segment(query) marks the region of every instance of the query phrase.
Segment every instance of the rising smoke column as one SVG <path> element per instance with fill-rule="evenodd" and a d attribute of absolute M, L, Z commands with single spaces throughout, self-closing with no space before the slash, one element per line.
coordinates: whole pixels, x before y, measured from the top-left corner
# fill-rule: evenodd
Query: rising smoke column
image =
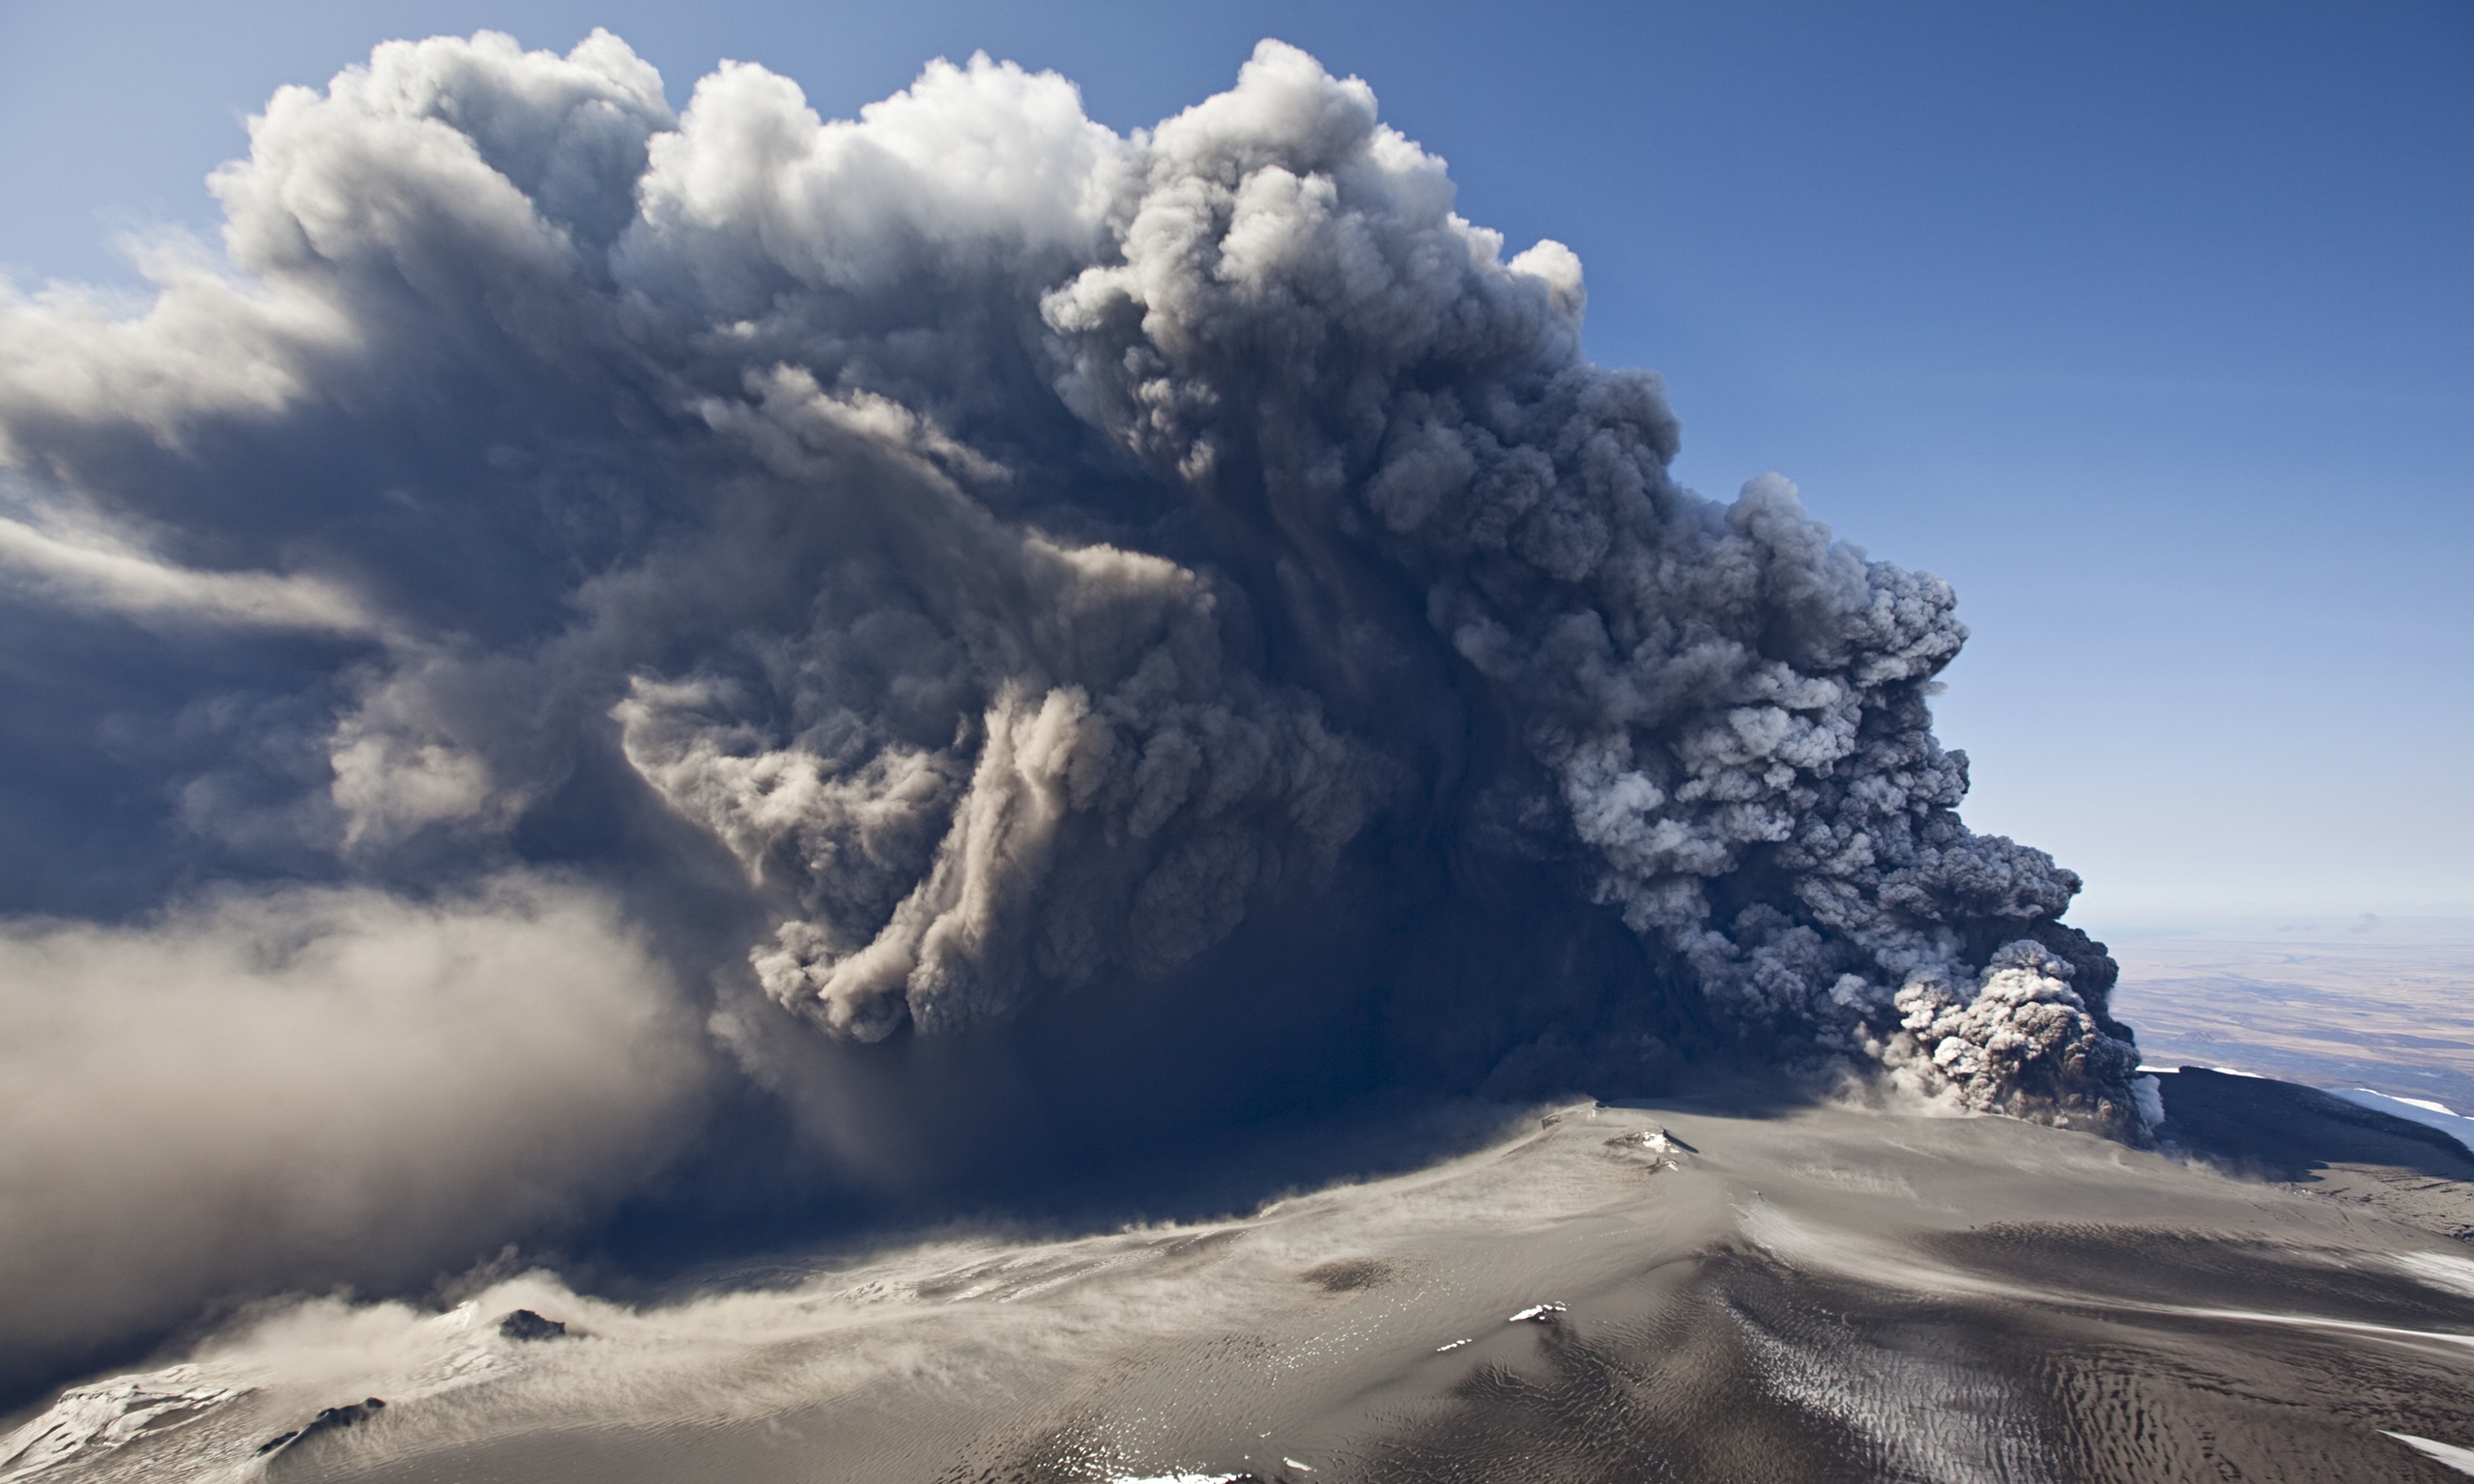
<path fill-rule="evenodd" d="M 1584 851 L 1597 899 L 1684 960 L 1699 989 L 1744 1022 L 1809 1030 L 1817 1043 L 1859 1052 L 1978 1108 L 2083 1104 L 2114 1118 L 2136 1059 L 2102 1014 L 2112 968 L 2079 934 L 2052 930 L 2080 883 L 2041 852 L 1969 832 L 1957 818 L 1966 764 L 1932 738 L 1924 687 L 1963 642 L 1948 586 L 1837 545 L 1773 475 L 1720 507 L 1668 477 L 1679 436 L 1654 376 L 1600 370 L 1580 359 L 1581 268 L 1553 242 L 1500 263 L 1500 238 L 1455 217 L 1443 163 L 1379 125 L 1366 85 L 1335 82 L 1300 53 L 1266 45 L 1235 91 L 1164 125 L 1152 140 L 1113 262 L 1085 270 L 1043 304 L 1069 358 L 1061 393 L 1156 470 L 1324 574 L 1349 573 L 1369 557 L 1423 595 L 1427 622 L 1478 677 L 1526 753 L 1480 803 L 1506 850 Z M 2057 947 L 2091 969 L 2088 998 Z"/>
<path fill-rule="evenodd" d="M 0 581 L 13 682 L 1 903 L 164 941 L 220 918 L 181 904 L 208 886 L 243 900 L 280 980 L 286 911 L 318 942 L 336 883 L 450 923 L 509 892 L 564 903 L 547 932 L 621 914 L 648 945 L 626 976 L 632 1026 L 691 1024 L 642 1010 L 645 993 L 705 1012 L 742 1061 L 781 1087 L 817 1074 L 795 1047 L 981 1043 L 1146 1007 L 1372 1006 L 1366 965 L 1449 940 L 1479 981 L 1447 993 L 1395 983 L 1371 1015 L 1475 1055 L 1450 1087 L 1625 1078 L 1681 1053 L 1877 1072 L 1958 1103 L 2139 1132 L 2128 1031 L 2106 1016 L 2112 961 L 2060 918 L 2079 882 L 2040 852 L 1964 827 L 1965 760 L 1931 736 L 1928 688 L 1964 640 L 1948 586 L 1836 543 L 1773 475 L 1722 504 L 1675 484 L 1676 425 L 1655 377 L 1583 360 L 1581 265 L 1551 241 L 1517 253 L 1455 214 L 1444 163 L 1380 124 L 1370 89 L 1266 42 L 1230 92 L 1131 137 L 1090 122 L 1069 82 L 986 61 L 938 65 L 855 121 L 820 121 L 788 79 L 735 63 L 700 81 L 683 113 L 620 41 L 599 33 L 561 58 L 492 35 L 385 45 L 325 89 L 279 92 L 214 186 L 227 213 L 222 249 L 149 247 L 156 298 L 134 318 L 72 288 L 0 296 Z M 646 1031 L 580 1040 L 599 1065 L 647 1056 Z M 367 1082 L 417 1103 L 420 1077 Z"/>
<path fill-rule="evenodd" d="M 1721 508 L 1668 478 L 1677 434 L 1654 378 L 1594 368 L 1579 358 L 1580 266 L 1551 242 L 1504 263 L 1499 239 L 1455 217 L 1442 163 L 1378 124 L 1371 91 L 1268 44 L 1229 93 L 1113 150 L 1095 149 L 1070 200 L 1099 203 L 1090 263 L 1038 295 L 1041 347 L 1061 403 L 1141 464 L 1211 535 L 1207 572 L 1245 585 L 1306 691 L 1288 721 L 1215 657 L 1177 670 L 1217 710 L 1191 720 L 1156 687 L 1124 680 L 1162 665 L 1165 647 L 1095 671 L 1048 660 L 977 678 L 969 758 L 871 748 L 826 782 L 820 749 L 736 757 L 641 700 L 627 709 L 631 756 L 673 800 L 730 838 L 752 866 L 796 837 L 790 874 L 821 897 L 875 874 L 891 830 L 910 842 L 888 896 L 788 923 L 757 963 L 768 991 L 848 1032 L 870 1036 L 1001 1010 L 1035 916 L 1049 925 L 1031 961 L 1058 981 L 1103 971 L 1113 941 L 1134 968 L 1160 974 L 1235 926 L 1249 883 L 1330 857 L 1358 828 L 1383 754 L 1414 775 L 1417 759 L 1372 699 L 1444 685 L 1509 722 L 1522 754 L 1476 798 L 1470 830 L 1510 854 L 1582 853 L 1594 897 L 1678 958 L 1727 1016 L 1873 1059 L 1977 1107 L 2082 1107 L 2113 1119 L 2135 1061 L 2103 1018 L 2102 956 L 2056 923 L 2079 884 L 2043 855 L 1963 828 L 1964 763 L 1932 740 L 1923 689 L 1963 641 L 1947 586 L 1835 545 L 1774 477 Z M 1323 729 L 1315 697 L 1375 733 L 1375 760 Z M 1451 657 L 1424 675 L 1403 655 L 1441 642 Z M 1424 609 L 1422 632 L 1392 621 L 1405 594 Z M 1091 871 L 1065 890 L 1047 885 L 1066 862 Z M 1223 822 L 1232 796 L 1260 801 L 1234 828 Z M 1149 568 L 1107 548 L 1120 581 Z"/>

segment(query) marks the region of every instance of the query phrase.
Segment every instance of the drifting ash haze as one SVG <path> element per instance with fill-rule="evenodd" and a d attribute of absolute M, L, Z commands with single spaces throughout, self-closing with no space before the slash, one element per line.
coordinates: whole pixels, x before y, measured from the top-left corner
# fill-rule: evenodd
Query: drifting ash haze
<path fill-rule="evenodd" d="M 954 1484 L 1486 1484 L 1899 1480 L 1949 1484 L 2228 1479 L 2444 1484 L 2473 1470 L 2474 1265 L 2461 1244 L 2345 1203 L 2221 1177 L 2087 1135 L 2017 1122 L 1818 1108 L 1765 1119 L 1578 1103 L 1454 1161 L 1280 1201 L 1247 1216 L 1042 1241 L 963 1237 L 889 1248 L 646 1307 L 581 1298 L 541 1272 L 503 1278 L 446 1311 L 311 1300 L 230 1328 L 178 1365 L 79 1388 L 0 1442 L 0 1471 L 16 1484 L 266 1477 L 391 1484 L 819 1480 Z M 2457 1182 L 2463 1216 L 2474 1160 L 2427 1146 L 2420 1186 Z"/>
<path fill-rule="evenodd" d="M 1656 1093 L 1688 1065 L 1750 1070 L 1784 1093 L 1856 1070 L 1943 1103 L 2143 1138 L 2155 1117 L 2099 946 L 2058 921 L 2079 883 L 2041 852 L 1964 827 L 1965 759 L 1935 743 L 1926 698 L 1964 638 L 1947 585 L 1836 543 L 1775 476 L 1716 502 L 1668 477 L 1679 436 L 1655 377 L 1583 360 L 1581 266 L 1551 241 L 1517 251 L 1455 214 L 1444 163 L 1379 124 L 1370 89 L 1266 42 L 1229 92 L 1131 137 L 1091 123 L 1066 80 L 975 59 L 834 124 L 762 67 L 726 65 L 675 114 L 653 71 L 604 33 L 561 58 L 484 36 L 387 45 L 320 90 L 279 92 L 214 186 L 227 213 L 223 248 L 147 246 L 154 298 L 130 306 L 62 287 L 0 298 L 0 646 L 8 678 L 0 958 L 0 1346 L 20 1387 L 243 1296 L 344 1283 L 395 1288 L 609 1213 L 861 1190 L 967 1203 L 1017 1180 L 1394 1094 Z"/>

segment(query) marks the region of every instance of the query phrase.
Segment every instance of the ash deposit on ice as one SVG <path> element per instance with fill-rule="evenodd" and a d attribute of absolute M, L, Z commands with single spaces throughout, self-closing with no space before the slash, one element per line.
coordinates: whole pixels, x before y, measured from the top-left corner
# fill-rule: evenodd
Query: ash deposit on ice
<path fill-rule="evenodd" d="M 2360 1203 L 2240 1180 L 2083 1133 L 2015 1121 L 1820 1105 L 1756 1116 L 1579 1103 L 1515 1125 L 1460 1156 L 1383 1180 L 1338 1184 L 1236 1215 L 1042 1240 L 962 1232 L 811 1258 L 798 1271 L 618 1305 L 536 1271 L 498 1276 L 447 1308 L 311 1298 L 232 1323 L 171 1363 L 73 1387 L 0 1439 L 0 1478 L 26 1484 L 267 1477 L 358 1483 L 915 1480 L 953 1484 L 1376 1484 L 1798 1480 L 2146 1484 L 2181 1478 L 2446 1484 L 2474 1463 L 2474 1265 L 2461 1241 Z M 2240 1109 L 2287 1142 L 2348 1127 L 2357 1154 L 2474 1212 L 2474 1158 L 2417 1141 L 2418 1126 L 2267 1101 Z M 2306 1088 L 2229 1076 L 2209 1097 Z M 507 1321 L 529 1312 L 569 1329 L 547 1341 Z"/>
<path fill-rule="evenodd" d="M 1967 761 L 1934 740 L 1927 697 L 1965 638 L 1947 585 L 1837 542 L 1775 475 L 1714 501 L 1669 476 L 1680 435 L 1656 377 L 1583 358 L 1581 264 L 1552 241 L 1518 250 L 1456 214 L 1445 163 L 1380 123 L 1370 88 L 1267 41 L 1228 92 L 1129 136 L 1091 122 L 1069 81 L 974 57 L 845 121 L 821 121 L 786 77 L 730 63 L 674 110 L 654 71 L 603 32 L 561 58 L 490 35 L 386 44 L 323 89 L 284 88 L 251 123 L 249 156 L 216 173 L 223 243 L 147 245 L 145 303 L 57 286 L 0 296 L 0 642 L 6 665 L 0 962 L 0 1288 L 46 1297 L 0 1319 L 15 1384 L 237 1295 L 338 1283 L 392 1285 L 639 1205 L 753 1187 L 970 1191 L 989 1168 L 1105 1162 L 1136 1129 L 1190 1140 L 1388 1091 L 1506 1098 L 1658 1090 L 1694 1066 L 1754 1071 L 1787 1093 L 1856 1070 L 1948 1104 L 2143 1138 L 2154 1117 L 2102 949 L 2060 920 L 2080 882 L 2041 852 L 1962 823 Z"/>

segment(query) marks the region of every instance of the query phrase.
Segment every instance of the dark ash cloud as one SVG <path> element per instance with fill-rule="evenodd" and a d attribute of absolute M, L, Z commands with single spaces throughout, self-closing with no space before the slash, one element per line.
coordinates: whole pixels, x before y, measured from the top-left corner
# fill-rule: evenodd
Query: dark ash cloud
<path fill-rule="evenodd" d="M 800 1110 L 851 1172 L 963 1180 L 973 1145 L 1067 1150 L 1117 1111 L 1241 1069 L 1256 1099 L 1326 1106 L 1377 1086 L 1499 1095 L 1654 1084 L 1710 1059 L 1804 1080 L 1853 1069 L 1957 1105 L 2141 1133 L 2129 1032 L 2107 1015 L 2112 960 L 2060 918 L 2080 883 L 2039 851 L 1964 826 L 1965 758 L 1934 741 L 1926 698 L 1964 639 L 1948 586 L 1836 542 L 1774 475 L 1716 502 L 1672 480 L 1679 433 L 1657 379 L 1581 358 L 1582 268 L 1551 241 L 1518 252 L 1457 215 L 1444 163 L 1380 124 L 1370 89 L 1266 42 L 1230 91 L 1130 138 L 1089 122 L 1068 81 L 973 58 L 846 121 L 821 122 L 786 78 L 727 65 L 674 114 L 652 71 L 604 33 L 559 58 L 488 35 L 386 45 L 325 89 L 279 92 L 215 186 L 228 213 L 223 254 L 158 255 L 155 300 L 131 318 L 66 290 L 0 296 L 1 670 L 30 701 L 0 724 L 18 848 L 0 906 L 85 921 L 21 926 L 6 940 L 11 1015 L 175 1062 L 197 1107 L 344 1099 L 396 1129 L 350 1181 L 318 1174 L 264 1212 L 257 1265 L 113 1253 L 92 1282 L 146 1288 L 108 1323 L 134 1326 L 213 1292 L 443 1265 L 607 1198 L 679 1140 L 707 1042 Z M 11 1106 L 40 1145 L 0 1184 L 12 1213 L 56 1198 L 87 1134 L 109 1143 L 150 1097 L 99 1070 L 36 1078 Z M 189 1130 L 221 1156 L 73 1198 L 76 1231 L 142 1206 L 207 1210 L 325 1146 L 255 1138 L 242 1111 Z M 13 1213 L 0 1270 L 69 1285 L 71 1236 Z M 423 1160 L 471 1115 L 503 1131 L 505 1151 Z M 319 1259 L 364 1226 L 401 1239 L 361 1265 Z"/>

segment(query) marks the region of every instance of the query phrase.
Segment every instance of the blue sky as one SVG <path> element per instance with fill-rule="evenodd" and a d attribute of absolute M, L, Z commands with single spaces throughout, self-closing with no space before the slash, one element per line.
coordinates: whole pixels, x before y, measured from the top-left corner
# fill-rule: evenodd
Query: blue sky
<path fill-rule="evenodd" d="M 110 240 L 149 224 L 212 225 L 204 173 L 245 148 L 242 120 L 282 82 L 319 82 L 385 38 L 492 27 L 561 51 L 596 23 L 618 31 L 665 71 L 674 103 L 721 56 L 759 61 L 800 81 L 820 110 L 840 115 L 904 85 L 927 57 L 982 49 L 1076 78 L 1096 117 L 1125 129 L 1224 88 L 1257 37 L 1277 34 L 1374 83 L 1393 123 L 1453 161 L 1465 214 L 1522 243 L 1548 235 L 1575 246 L 1590 269 L 1592 355 L 1663 370 L 1686 428 L 1682 476 L 1717 495 L 1769 469 L 1798 480 L 1811 508 L 1874 553 L 1951 578 L 1975 637 L 1941 704 L 1943 735 L 1976 759 L 1970 822 L 2042 844 L 2088 876 L 2091 926 L 2217 914 L 2474 912 L 2474 9 L 2460 3 L 2051 7 L 1594 6 L 662 5 L 530 0 L 193 6 L 125 0 L 8 0 L 0 19 L 0 260 L 22 285 L 49 276 L 131 281 Z"/>

